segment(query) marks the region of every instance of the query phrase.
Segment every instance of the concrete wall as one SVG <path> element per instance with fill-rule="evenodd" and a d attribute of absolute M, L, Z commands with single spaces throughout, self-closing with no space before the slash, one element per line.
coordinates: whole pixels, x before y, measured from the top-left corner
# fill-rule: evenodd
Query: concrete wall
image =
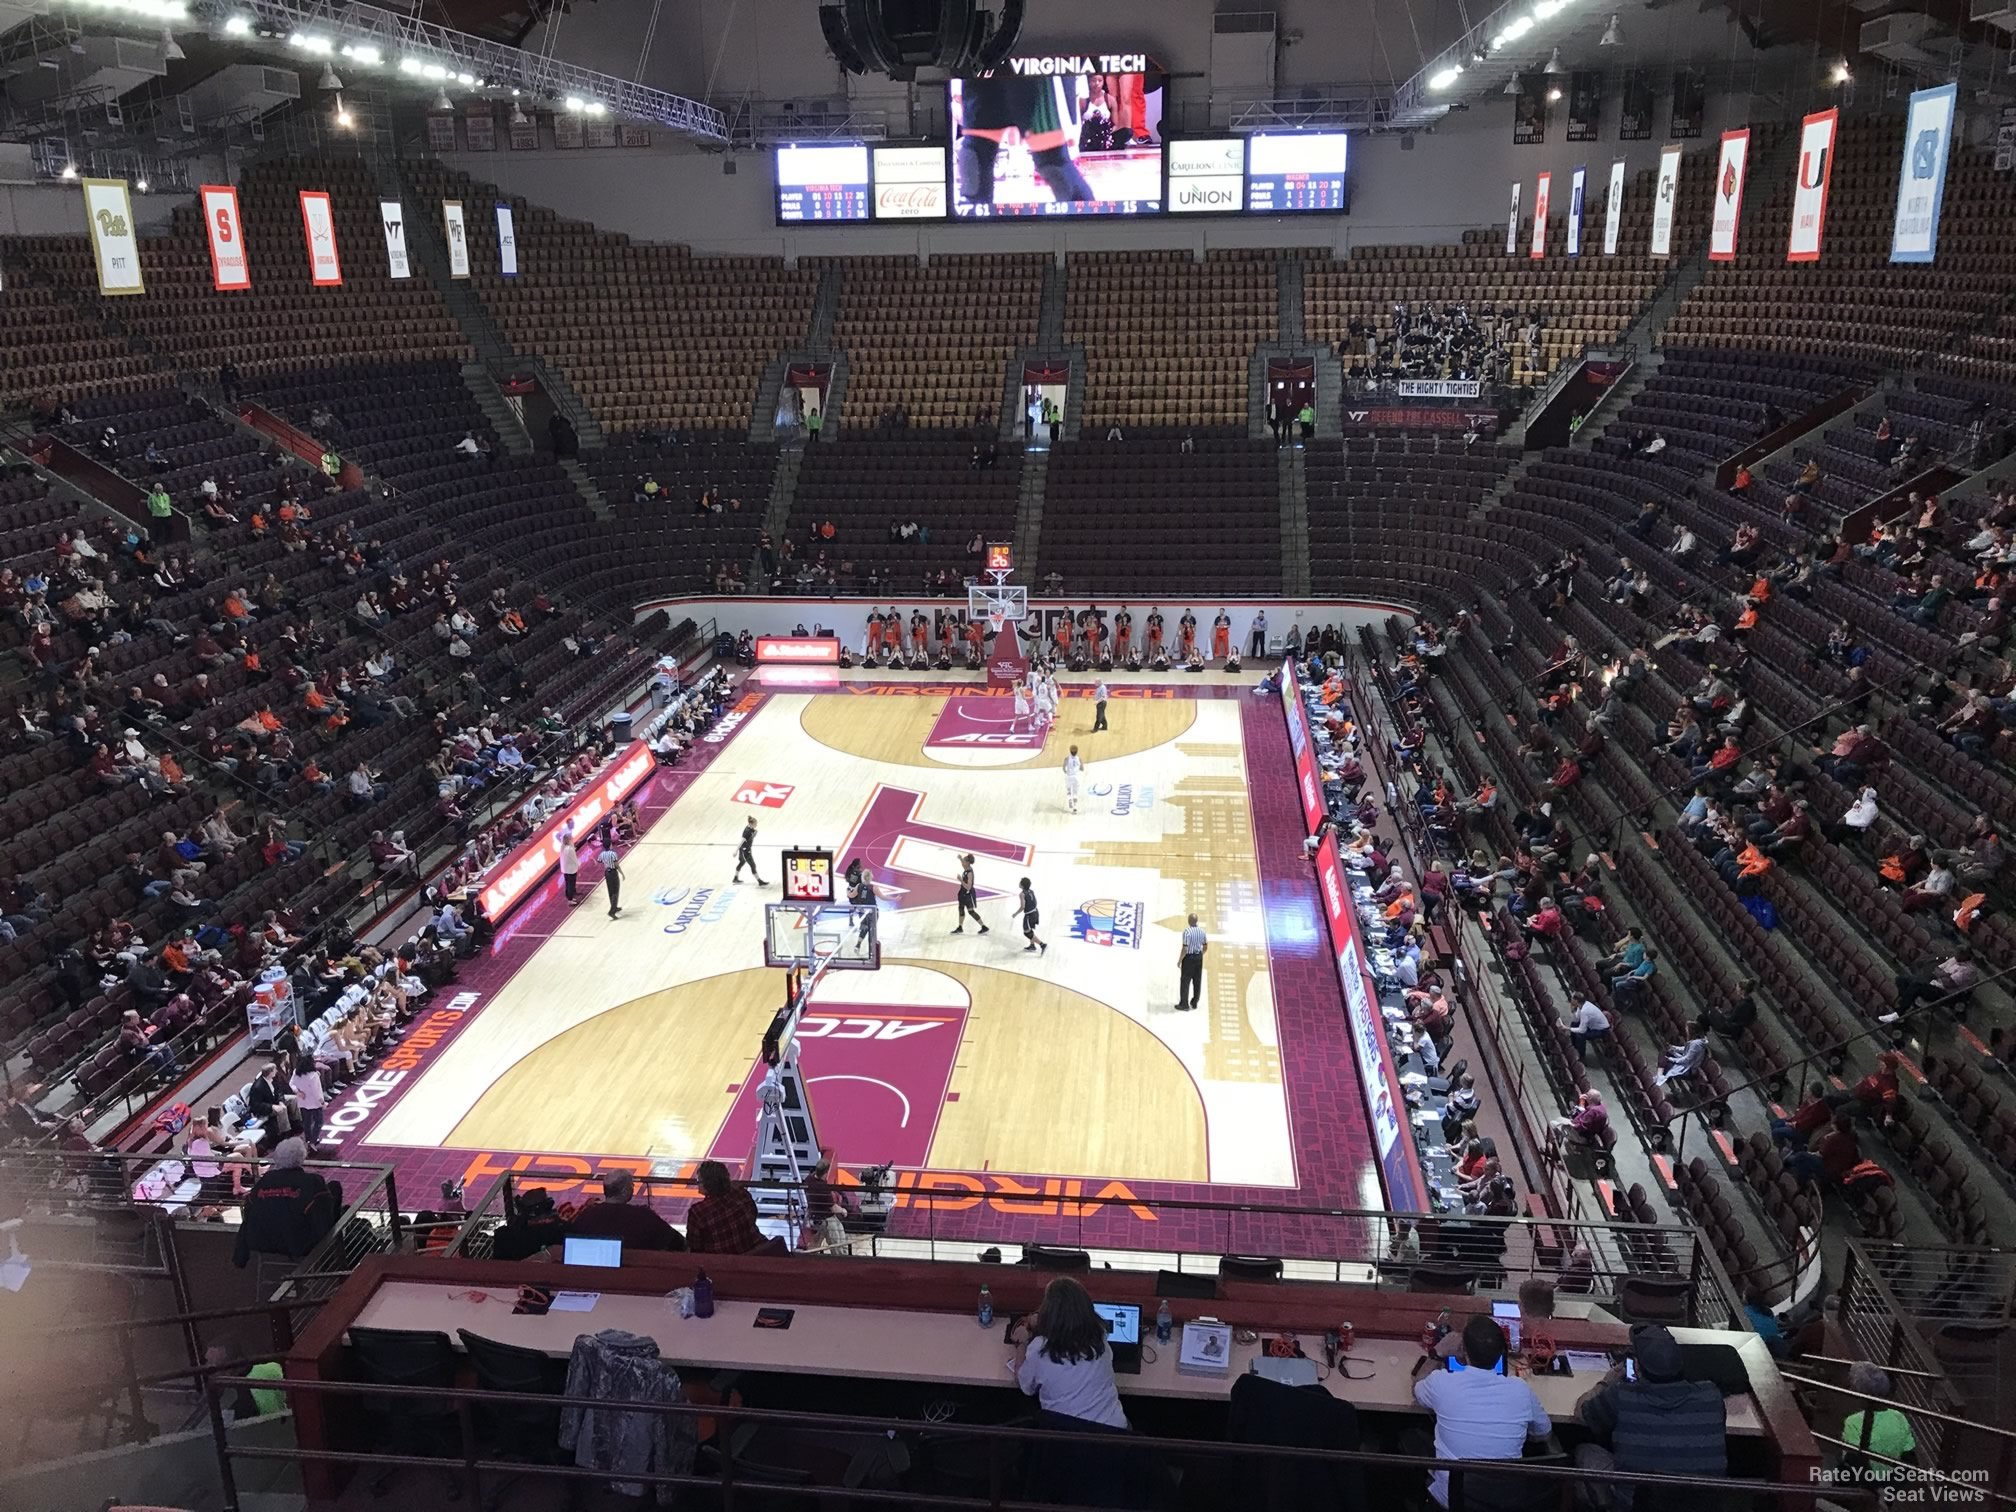
<path fill-rule="evenodd" d="M 56 183 L 28 185 L 0 185 L 0 236 L 81 236 L 86 230 L 82 190 L 77 184 Z M 194 200 L 190 194 L 153 193 L 132 195 L 133 214 L 143 235 L 165 232 L 177 206 Z"/>

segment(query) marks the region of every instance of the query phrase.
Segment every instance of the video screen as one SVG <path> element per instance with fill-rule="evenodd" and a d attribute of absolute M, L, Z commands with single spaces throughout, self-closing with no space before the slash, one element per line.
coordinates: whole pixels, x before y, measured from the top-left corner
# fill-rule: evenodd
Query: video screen
<path fill-rule="evenodd" d="M 1341 213 L 1349 210 L 1346 183 L 1348 139 L 1343 133 L 1254 134 L 1249 140 L 1246 210 L 1256 214 L 1306 213 Z"/>
<path fill-rule="evenodd" d="M 949 81 L 948 112 L 954 147 L 954 213 L 957 218 L 1158 213 L 1162 210 L 1164 75 L 1150 72 L 1143 54 L 1013 58 L 993 75 Z"/>
<path fill-rule="evenodd" d="M 921 219 L 946 219 L 946 149 L 942 146 L 901 146 L 873 148 L 874 198 L 874 220 Z"/>
<path fill-rule="evenodd" d="M 869 220 L 870 181 L 868 148 L 861 144 L 780 145 L 775 150 L 777 217 L 780 222 L 856 222 Z"/>
<path fill-rule="evenodd" d="M 1167 209 L 1171 214 L 1235 213 L 1245 209 L 1245 179 L 1246 149 L 1244 139 L 1234 138 L 1172 141 L 1167 144 Z"/>

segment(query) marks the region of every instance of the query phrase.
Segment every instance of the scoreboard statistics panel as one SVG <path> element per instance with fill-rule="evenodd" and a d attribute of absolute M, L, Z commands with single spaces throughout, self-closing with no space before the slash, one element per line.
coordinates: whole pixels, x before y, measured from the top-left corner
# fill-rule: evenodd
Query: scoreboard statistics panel
<path fill-rule="evenodd" d="M 869 150 L 865 144 L 782 145 L 775 150 L 777 218 L 780 223 L 817 222 L 864 222 L 870 219 Z"/>
<path fill-rule="evenodd" d="M 1251 214 L 1314 213 L 1341 213 L 1349 210 L 1346 183 L 1348 139 L 1343 133 L 1293 133 L 1289 134 L 1255 134 L 1249 139 L 1245 209 Z"/>

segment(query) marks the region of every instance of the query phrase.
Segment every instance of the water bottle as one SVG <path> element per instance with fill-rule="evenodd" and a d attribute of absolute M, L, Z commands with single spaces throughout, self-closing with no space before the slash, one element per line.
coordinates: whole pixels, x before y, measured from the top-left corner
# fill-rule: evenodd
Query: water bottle
<path fill-rule="evenodd" d="M 994 1308 L 989 1287 L 983 1283 L 979 1292 L 977 1311 L 978 1326 L 984 1329 L 991 1328 L 994 1320 Z"/>
<path fill-rule="evenodd" d="M 705 1272 L 701 1271 L 697 1275 L 693 1286 L 694 1316 L 698 1318 L 708 1318 L 714 1315 L 714 1290 L 712 1281 Z"/>
<path fill-rule="evenodd" d="M 1166 1300 L 1159 1300 L 1155 1321 L 1156 1336 L 1158 1344 L 1166 1345 L 1172 1340 L 1173 1320 Z"/>
<path fill-rule="evenodd" d="M 1520 1318 L 1515 1317 L 1510 1319 L 1506 1330 L 1508 1338 L 1509 1352 L 1516 1355 L 1521 1351 L 1522 1327 Z"/>

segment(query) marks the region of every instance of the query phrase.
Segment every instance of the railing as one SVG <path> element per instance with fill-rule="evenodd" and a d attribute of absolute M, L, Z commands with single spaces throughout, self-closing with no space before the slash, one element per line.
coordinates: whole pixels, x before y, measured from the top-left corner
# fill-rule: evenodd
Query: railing
<path fill-rule="evenodd" d="M 1851 1238 L 1846 1245 L 1836 1318 L 1840 1330 L 1868 1360 L 1879 1366 L 1903 1367 L 1894 1381 L 1898 1405 L 1952 1413 L 1960 1404 L 1955 1390 L 1946 1383 L 1943 1369 L 1916 1326 L 1909 1311 L 1886 1280 L 1881 1265 L 1863 1242 Z M 1937 1461 L 1942 1436 L 1934 1424 L 1930 1440 L 1920 1440 Z M 1879 1247 L 1895 1256 L 1907 1247 L 1888 1245 Z"/>
<path fill-rule="evenodd" d="M 2016 1507 L 2016 1430 L 1904 1403 L 1891 1396 L 1872 1395 L 1814 1375 L 1787 1369 L 1780 1376 L 1804 1392 L 1845 1407 L 1845 1415 L 1862 1417 L 1854 1438 L 1838 1438 L 1815 1432 L 1814 1439 L 1851 1461 L 1860 1459 L 1887 1467 L 1870 1478 L 1890 1481 L 1897 1501 L 1942 1501 L 1975 1506 L 1990 1498 L 2005 1506 Z M 1917 1446 L 1915 1463 L 1901 1462 L 1870 1450 L 1877 1414 L 1888 1409 L 1904 1414 Z M 1910 1378 L 1910 1371 L 1892 1371 L 1891 1388 Z"/>

